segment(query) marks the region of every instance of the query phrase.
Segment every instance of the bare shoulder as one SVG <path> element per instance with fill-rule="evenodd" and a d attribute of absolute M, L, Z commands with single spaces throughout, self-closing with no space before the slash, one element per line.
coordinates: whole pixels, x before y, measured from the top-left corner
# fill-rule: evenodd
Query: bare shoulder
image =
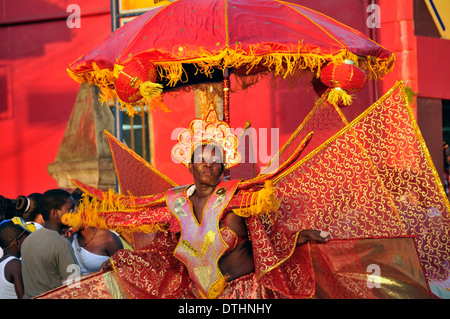
<path fill-rule="evenodd" d="M 9 260 L 5 267 L 12 268 L 17 268 L 17 266 L 20 270 L 21 264 L 21 263 L 20 259 L 15 258 L 11 258 L 10 262 Z"/>
<path fill-rule="evenodd" d="M 247 229 L 245 221 L 245 218 L 242 217 L 237 215 L 231 211 L 227 212 L 226 221 L 227 227 L 231 229 L 234 232 L 240 237 L 247 237 L 248 235 Z"/>
<path fill-rule="evenodd" d="M 119 240 L 120 242 L 120 238 L 115 232 L 105 229 L 98 229 L 97 234 L 97 236 L 102 237 L 104 241 L 114 241 Z"/>
<path fill-rule="evenodd" d="M 93 239 L 90 243 L 95 247 L 95 250 L 89 250 L 92 252 L 99 254 L 108 256 L 112 256 L 115 252 L 123 248 L 123 244 L 118 235 L 111 231 L 104 229 L 97 229 L 96 234 Z"/>
<path fill-rule="evenodd" d="M 19 274 L 21 277 L 21 262 L 20 260 L 16 258 L 12 258 L 5 266 L 4 271 L 5 278 L 10 282 L 13 282 L 15 277 L 16 277 L 16 274 Z"/>

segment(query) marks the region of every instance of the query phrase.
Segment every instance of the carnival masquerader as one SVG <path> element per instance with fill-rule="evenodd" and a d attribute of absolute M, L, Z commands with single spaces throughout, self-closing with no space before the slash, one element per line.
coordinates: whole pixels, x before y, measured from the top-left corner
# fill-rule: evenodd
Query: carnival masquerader
<path fill-rule="evenodd" d="M 228 125 L 217 118 L 212 104 L 204 119 L 193 119 L 189 128 L 180 133 L 179 142 L 173 149 L 172 156 L 185 165 L 193 175 L 193 184 L 170 189 L 161 196 L 162 200 L 142 206 L 137 198 L 123 196 L 118 200 L 107 199 L 105 193 L 101 203 L 100 215 L 107 219 L 117 213 L 134 211 L 137 215 L 140 209 L 145 214 L 147 221 L 141 224 L 153 225 L 153 230 L 162 230 L 145 249 L 135 252 L 123 251 L 111 259 L 111 265 L 104 267 L 104 271 L 114 268 L 121 279 L 122 288 L 126 286 L 133 290 L 132 297 L 143 298 L 147 297 L 168 298 L 265 298 L 310 297 L 313 283 L 309 279 L 305 283 L 297 282 L 310 275 L 311 265 L 309 260 L 303 270 L 295 261 L 287 275 L 279 266 L 292 256 L 293 260 L 308 260 L 308 251 L 305 256 L 295 248 L 310 241 L 321 243 L 327 242 L 330 236 L 327 232 L 309 229 L 299 231 L 284 240 L 288 253 L 279 257 L 272 250 L 269 238 L 260 239 L 263 228 L 257 216 L 274 217 L 269 215 L 277 210 L 279 203 L 274 196 L 270 181 L 264 179 L 255 181 L 222 180 L 224 171 L 240 163 L 240 155 L 237 150 L 237 137 L 231 133 Z M 131 273 L 123 268 L 135 261 L 138 255 L 147 268 L 142 276 L 152 281 L 146 288 L 131 285 L 142 278 L 121 277 L 122 273 Z M 121 229 L 123 223 L 109 220 L 107 226 L 93 216 L 96 204 L 89 202 L 79 206 L 86 219 L 80 223 L 85 224 L 101 222 L 97 226 Z M 273 280 L 266 278 L 263 285 L 261 278 L 273 268 L 280 268 L 273 272 Z M 157 250 L 167 265 L 160 265 L 152 254 Z M 68 222 L 73 225 L 80 215 L 73 214 Z M 272 256 L 271 261 L 266 260 L 263 252 Z M 106 208 L 107 204 L 120 206 Z M 288 276 L 297 276 L 297 280 L 293 280 Z M 90 218 L 85 216 L 90 210 Z M 80 188 L 86 187 L 79 183 Z"/>
<path fill-rule="evenodd" d="M 223 277 L 228 282 L 237 281 L 232 285 L 241 284 L 239 279 L 249 274 L 254 275 L 255 269 L 252 244 L 249 238 L 245 218 L 223 208 L 220 203 L 226 204 L 227 197 L 232 196 L 239 181 L 221 182 L 221 177 L 225 169 L 222 158 L 223 150 L 213 142 L 197 146 L 193 153 L 191 162 L 188 167 L 193 176 L 194 184 L 186 188 L 182 193 L 172 190 L 168 192 L 168 204 L 176 214 L 181 226 L 181 243 L 175 251 L 175 256 L 188 265 L 192 264 L 192 259 L 198 261 L 198 265 L 204 265 L 212 262 L 213 267 L 217 262 L 218 267 L 210 268 L 217 272 L 212 283 L 217 285 Z M 299 233 L 297 245 L 312 241 L 325 243 L 329 238 L 329 234 L 315 230 L 304 230 Z M 204 274 L 196 272 L 196 267 L 192 267 L 190 272 L 192 280 L 196 283 L 200 293 L 203 297 L 213 286 L 206 288 L 202 282 Z M 274 292 L 270 292 L 260 284 L 253 287 L 256 294 L 255 297 L 278 295 Z M 197 250 L 189 243 L 195 242 L 195 238 L 211 239 L 212 246 L 204 249 L 210 243 L 206 240 L 201 247 L 202 251 L 191 254 Z M 216 233 L 220 234 L 222 241 L 218 240 L 216 246 L 213 242 Z M 256 278 L 248 277 L 242 282 L 253 282 Z M 217 248 L 214 254 L 209 254 L 209 250 L 213 247 Z M 183 229 L 196 230 L 185 235 Z M 180 211 L 177 203 L 183 203 Z M 227 195 L 229 184 L 232 191 Z M 209 225 L 206 227 L 202 227 L 204 223 Z"/>

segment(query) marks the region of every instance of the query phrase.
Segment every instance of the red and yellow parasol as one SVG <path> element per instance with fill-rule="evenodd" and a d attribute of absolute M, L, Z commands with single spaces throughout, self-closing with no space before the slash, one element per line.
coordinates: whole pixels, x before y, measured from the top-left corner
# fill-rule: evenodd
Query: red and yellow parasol
<path fill-rule="evenodd" d="M 234 73 L 240 80 L 252 75 L 269 73 L 273 75 L 286 77 L 302 71 L 312 72 L 318 79 L 323 68 L 333 69 L 337 66 L 347 65 L 344 69 L 344 83 L 352 82 L 351 76 L 356 69 L 371 77 L 381 77 L 392 70 L 395 58 L 393 54 L 358 31 L 318 12 L 297 4 L 274 0 L 179 0 L 150 10 L 118 29 L 95 47 L 68 66 L 68 72 L 75 80 L 99 86 L 107 98 L 119 98 L 119 102 L 132 113 L 134 105 L 149 106 L 148 101 L 163 92 L 194 84 L 224 81 L 226 87 L 229 72 Z M 340 86 L 341 80 L 327 75 L 325 80 L 329 87 L 345 92 Z M 349 88 L 349 92 L 364 85 L 364 79 L 356 84 L 357 88 Z"/>

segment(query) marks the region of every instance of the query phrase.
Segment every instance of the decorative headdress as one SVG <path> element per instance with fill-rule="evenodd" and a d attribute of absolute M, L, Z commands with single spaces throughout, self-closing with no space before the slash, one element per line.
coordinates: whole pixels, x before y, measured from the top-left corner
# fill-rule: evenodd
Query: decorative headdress
<path fill-rule="evenodd" d="M 178 136 L 178 142 L 172 149 L 172 157 L 187 166 L 191 161 L 191 157 L 195 149 L 200 145 L 214 145 L 219 147 L 223 152 L 223 156 L 222 156 L 225 168 L 228 169 L 240 163 L 241 157 L 237 149 L 238 147 L 238 141 L 237 136 L 231 133 L 229 125 L 223 121 L 219 121 L 214 108 L 214 104 L 212 101 L 206 113 L 204 119 L 194 119 L 190 124 L 188 128 L 182 130 Z"/>

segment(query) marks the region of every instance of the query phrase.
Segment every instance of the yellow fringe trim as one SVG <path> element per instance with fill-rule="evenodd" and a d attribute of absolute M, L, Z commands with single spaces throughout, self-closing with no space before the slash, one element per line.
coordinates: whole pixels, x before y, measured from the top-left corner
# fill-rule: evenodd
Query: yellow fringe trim
<path fill-rule="evenodd" d="M 106 214 L 109 212 L 132 213 L 137 211 L 134 204 L 133 197 L 128 197 L 129 201 L 124 201 L 122 197 L 111 190 L 108 192 L 103 192 L 103 199 L 94 198 L 90 198 L 84 194 L 81 200 L 77 211 L 75 212 L 63 215 L 62 220 L 63 223 L 72 227 L 90 227 L 107 229 L 119 232 L 127 231 L 128 232 L 141 232 L 150 233 L 158 231 L 167 231 L 167 225 L 159 223 L 149 224 L 144 225 L 140 224 L 134 225 L 125 225 L 108 223 L 106 218 L 105 218 L 99 214 Z"/>
<path fill-rule="evenodd" d="M 224 71 L 227 68 L 245 68 L 248 75 L 256 66 L 263 66 L 271 73 L 284 78 L 294 75 L 300 71 L 308 69 L 319 78 L 322 66 L 331 62 L 336 64 L 343 63 L 346 59 L 354 62 L 356 66 L 369 73 L 369 77 L 380 78 L 393 70 L 395 58 L 394 53 L 387 59 L 381 59 L 374 57 L 358 56 L 344 49 L 335 54 L 322 54 L 314 52 L 301 53 L 303 44 L 299 43 L 296 47 L 292 46 L 291 53 L 281 53 L 257 54 L 257 46 L 251 47 L 249 53 L 238 46 L 233 49 L 228 47 L 217 54 L 202 50 L 195 52 L 199 58 L 168 62 L 154 61 L 160 79 L 164 79 L 168 81 L 167 87 L 174 87 L 178 82 L 186 83 L 190 80 L 182 64 L 192 64 L 196 66 L 197 72 L 210 76 L 217 69 Z M 120 106 L 126 110 L 130 115 L 149 110 L 154 108 L 149 100 L 145 98 L 138 102 L 132 104 L 120 101 L 114 91 L 116 79 L 123 66 L 116 64 L 113 70 L 101 69 L 93 62 L 91 71 L 77 73 L 68 68 L 67 72 L 76 82 L 93 84 L 101 88 L 106 97 L 117 100 Z M 167 107 L 162 109 L 168 111 Z"/>
<path fill-rule="evenodd" d="M 128 116 L 133 117 L 136 115 L 141 115 L 146 112 L 147 114 L 152 110 L 161 110 L 165 112 L 172 112 L 164 103 L 162 97 L 162 85 L 160 90 L 154 91 L 153 94 L 148 94 L 149 98 L 146 97 L 136 102 L 132 103 L 125 102 L 119 99 L 115 91 L 108 87 L 100 87 L 102 94 L 100 94 L 99 102 L 102 104 L 106 102 L 108 105 L 112 105 L 118 107 L 122 111 L 126 112 Z"/>
<path fill-rule="evenodd" d="M 243 199 L 239 209 L 233 209 L 233 211 L 236 215 L 247 218 L 245 217 L 255 216 L 255 215 L 268 217 L 272 221 L 276 219 L 276 215 L 281 202 L 276 198 L 273 186 L 273 180 L 266 180 L 264 188 L 256 192 L 244 193 Z"/>
<path fill-rule="evenodd" d="M 330 104 L 340 106 L 338 105 L 343 105 L 347 106 L 352 104 L 353 96 L 346 91 L 340 88 L 332 88 L 328 93 L 327 100 Z"/>
<path fill-rule="evenodd" d="M 145 97 L 135 103 L 130 103 L 120 100 L 117 95 L 115 89 L 115 83 L 117 78 L 116 74 L 117 70 L 111 71 L 107 69 L 99 69 L 94 62 L 93 65 L 93 70 L 80 74 L 74 72 L 68 68 L 67 71 L 71 78 L 80 83 L 88 83 L 99 87 L 101 91 L 99 95 L 99 101 L 102 105 L 106 103 L 111 106 L 116 106 L 122 111 L 126 112 L 130 117 L 134 117 L 136 115 L 140 115 L 144 112 L 149 112 L 152 110 L 161 110 L 165 112 L 170 112 L 170 109 L 166 106 L 162 100 L 163 86 L 156 83 L 152 85 L 144 83 L 141 91 L 139 92 Z"/>

